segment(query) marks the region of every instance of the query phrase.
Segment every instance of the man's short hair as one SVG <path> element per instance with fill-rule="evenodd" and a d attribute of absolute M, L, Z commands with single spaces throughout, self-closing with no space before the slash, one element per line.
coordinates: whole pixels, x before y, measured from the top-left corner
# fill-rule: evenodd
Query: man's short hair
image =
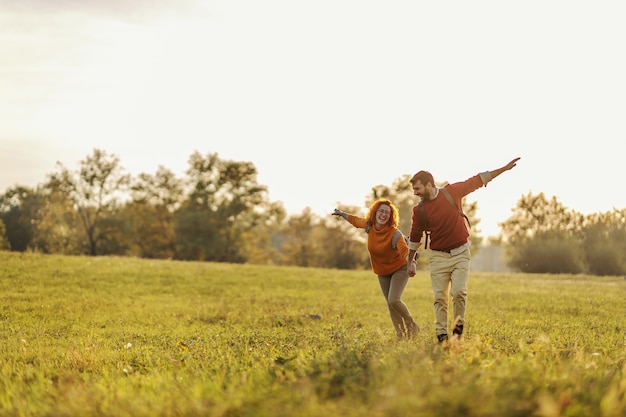
<path fill-rule="evenodd" d="M 430 172 L 422 170 L 418 172 L 410 179 L 410 183 L 415 186 L 415 183 L 419 181 L 422 185 L 426 185 L 430 182 L 433 186 L 435 185 L 433 176 Z"/>

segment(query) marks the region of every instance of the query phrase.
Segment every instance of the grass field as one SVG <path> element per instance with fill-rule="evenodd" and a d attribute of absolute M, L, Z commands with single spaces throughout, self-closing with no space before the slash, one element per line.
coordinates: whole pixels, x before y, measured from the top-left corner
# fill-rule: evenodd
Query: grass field
<path fill-rule="evenodd" d="M 410 280 L 404 299 L 423 331 L 413 341 L 397 342 L 376 277 L 371 272 L 110 258 L 48 256 L 0 252 L 0 416 L 369 416 L 563 416 L 626 417 L 626 281 L 621 277 L 563 276 L 516 274 L 475 273 L 471 274 L 465 338 L 443 350 L 435 341 L 430 284 L 426 270 Z"/>

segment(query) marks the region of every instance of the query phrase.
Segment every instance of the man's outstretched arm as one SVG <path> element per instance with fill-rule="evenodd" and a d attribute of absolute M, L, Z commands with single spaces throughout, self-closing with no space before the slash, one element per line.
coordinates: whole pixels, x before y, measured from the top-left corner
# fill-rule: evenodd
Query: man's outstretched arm
<path fill-rule="evenodd" d="M 522 158 L 517 157 L 504 166 L 494 170 L 480 173 L 480 175 L 484 185 L 486 186 L 488 182 L 492 180 L 504 172 L 509 170 L 516 166 L 516 163 Z"/>

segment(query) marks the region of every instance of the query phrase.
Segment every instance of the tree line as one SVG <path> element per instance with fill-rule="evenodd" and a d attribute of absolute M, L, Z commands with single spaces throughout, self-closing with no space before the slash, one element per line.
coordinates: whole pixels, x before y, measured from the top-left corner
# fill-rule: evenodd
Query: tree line
<path fill-rule="evenodd" d="M 288 214 L 282 203 L 269 200 L 267 186 L 257 183 L 257 169 L 251 162 L 223 160 L 215 152 L 203 155 L 196 151 L 189 158 L 185 175 L 182 179 L 161 165 L 154 174 L 141 173 L 135 178 L 126 173 L 117 155 L 95 148 L 73 171 L 59 162 L 55 170 L 37 187 L 13 186 L 0 196 L 0 249 L 56 254 L 102 256 L 111 255 L 160 259 L 282 265 L 347 269 L 366 269 L 370 267 L 365 244 L 365 233 L 331 216 L 319 216 L 306 207 L 300 214 Z M 626 262 L 622 255 L 626 248 L 626 209 L 584 216 L 563 206 L 557 199 L 530 193 L 521 197 L 511 217 L 501 224 L 501 236 L 493 242 L 507 248 L 507 264 L 512 268 L 524 272 L 549 273 L 587 273 L 597 275 L 626 275 Z M 337 208 L 363 216 L 368 205 L 377 198 L 387 197 L 398 206 L 400 213 L 400 230 L 409 233 L 412 207 L 417 202 L 406 174 L 389 185 L 376 185 L 370 191 L 363 207 L 343 206 Z M 473 252 L 479 250 L 481 240 L 477 202 L 463 204 L 472 225 Z"/>

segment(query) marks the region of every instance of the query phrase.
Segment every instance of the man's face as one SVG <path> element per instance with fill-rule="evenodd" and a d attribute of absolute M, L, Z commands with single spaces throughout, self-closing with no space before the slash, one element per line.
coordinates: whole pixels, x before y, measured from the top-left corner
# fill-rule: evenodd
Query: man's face
<path fill-rule="evenodd" d="M 429 193 L 428 193 L 425 185 L 420 182 L 422 181 L 416 181 L 413 185 L 413 189 L 414 195 L 418 196 L 423 200 L 427 200 L 428 198 Z"/>

